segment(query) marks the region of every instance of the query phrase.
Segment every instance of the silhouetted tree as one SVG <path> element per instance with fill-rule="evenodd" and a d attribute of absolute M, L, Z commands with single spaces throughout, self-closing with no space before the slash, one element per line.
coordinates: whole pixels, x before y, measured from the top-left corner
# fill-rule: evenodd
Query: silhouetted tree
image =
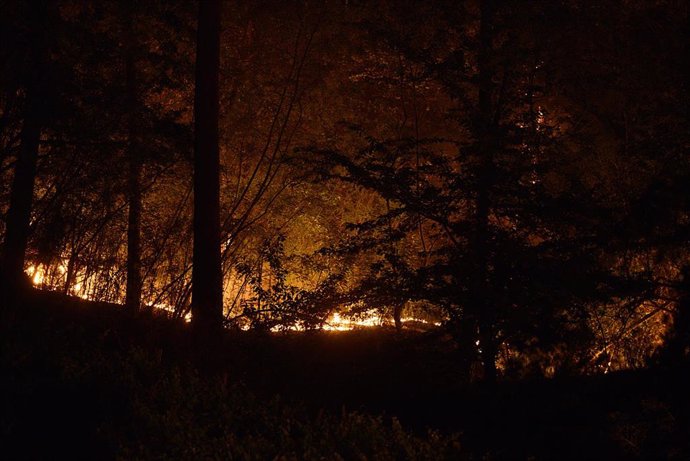
<path fill-rule="evenodd" d="M 357 147 L 309 149 L 325 165 L 324 177 L 347 181 L 376 192 L 393 206 L 383 214 L 354 227 L 359 235 L 336 248 L 336 252 L 387 248 L 391 238 L 402 242 L 417 230 L 418 216 L 424 220 L 442 243 L 425 262 L 389 261 L 390 270 L 375 267 L 374 276 L 365 280 L 367 287 L 378 284 L 400 294 L 402 298 L 424 300 L 443 306 L 461 351 L 460 366 L 468 376 L 473 363 L 482 362 L 484 380 L 495 381 L 498 352 L 509 347 L 516 352 L 531 343 L 549 347 L 576 331 L 581 337 L 586 329 L 586 306 L 630 291 L 633 287 L 616 281 L 604 265 L 602 243 L 597 236 L 611 231 L 606 208 L 583 183 L 588 179 L 562 160 L 573 149 L 560 131 L 560 120 L 568 116 L 541 84 L 547 77 L 539 67 L 542 37 L 524 32 L 523 23 L 512 21 L 515 5 L 487 0 L 463 9 L 439 8 L 424 16 L 436 28 L 422 36 L 397 32 L 403 21 L 415 17 L 415 8 L 391 11 L 388 21 L 370 25 L 374 32 L 395 51 L 423 67 L 425 74 L 438 81 L 456 104 L 450 115 L 457 121 L 457 131 L 446 140 L 410 138 L 380 139 L 356 126 L 352 130 L 362 136 Z M 386 229 L 395 222 L 396 233 Z M 454 154 L 449 153 L 451 145 L 458 146 Z"/>
<path fill-rule="evenodd" d="M 134 55 L 137 45 L 136 33 L 133 24 L 136 20 L 133 13 L 133 1 L 125 1 L 123 5 L 123 23 L 125 50 L 126 107 L 128 120 L 127 127 L 127 186 L 128 208 L 127 245 L 127 274 L 126 297 L 125 303 L 128 310 L 133 313 L 139 310 L 141 301 L 142 284 L 141 261 L 141 220 L 142 198 L 141 183 L 142 155 L 140 151 L 139 120 L 137 116 L 139 109 L 136 74 L 135 59 Z"/>
<path fill-rule="evenodd" d="M 220 28 L 221 0 L 199 1 L 196 66 L 194 121 L 194 241 L 192 287 L 192 308 L 193 322 L 198 331 L 209 332 L 219 329 L 222 325 L 223 311 L 222 278 L 220 244 L 219 165 L 218 126 L 219 104 Z"/>
<path fill-rule="evenodd" d="M 24 70 L 24 89 L 26 93 L 24 105 L 24 115 L 14 173 L 2 255 L 2 279 L 0 283 L 6 303 L 13 304 L 18 291 L 24 282 L 23 275 L 33 198 L 36 169 L 42 130 L 46 121 L 46 86 L 45 81 L 47 76 L 46 35 L 48 2 L 42 0 L 30 5 L 24 5 L 27 15 L 27 64 Z"/>

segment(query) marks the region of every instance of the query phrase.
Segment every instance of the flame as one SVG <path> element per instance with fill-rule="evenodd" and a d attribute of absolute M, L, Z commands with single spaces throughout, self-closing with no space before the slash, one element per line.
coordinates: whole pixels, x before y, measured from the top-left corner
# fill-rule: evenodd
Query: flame
<path fill-rule="evenodd" d="M 333 313 L 329 318 L 323 328 L 324 330 L 333 331 L 346 331 L 356 329 L 356 328 L 381 326 L 383 322 L 381 315 L 375 312 L 368 311 L 360 318 L 351 318 L 343 317 L 337 312 Z"/>
<path fill-rule="evenodd" d="M 148 303 L 146 304 L 156 309 L 158 309 L 163 310 L 171 314 L 175 314 L 177 312 L 176 311 L 175 307 L 170 305 L 166 303 L 158 303 L 154 304 L 152 303 Z M 184 317 L 184 321 L 187 323 L 190 323 L 192 318 L 191 312 L 187 312 Z"/>
<path fill-rule="evenodd" d="M 372 309 L 352 317 L 345 316 L 338 312 L 332 313 L 322 327 L 323 331 L 350 331 L 358 329 L 373 328 L 392 324 L 392 321 L 384 316 L 377 309 Z M 299 322 L 293 325 L 287 326 L 278 325 L 271 328 L 271 332 L 294 331 L 304 331 L 308 328 L 303 324 Z M 400 321 L 404 324 L 409 322 L 438 327 L 442 325 L 442 323 L 414 317 L 403 317 Z M 242 330 L 246 331 L 250 329 L 249 325 L 245 324 L 240 327 Z"/>
<path fill-rule="evenodd" d="M 45 274 L 43 269 L 41 265 L 37 266 L 32 265 L 27 268 L 26 274 L 30 276 L 33 286 L 40 286 L 43 282 Z"/>
<path fill-rule="evenodd" d="M 323 330 L 330 331 L 349 331 L 357 329 L 378 327 L 391 324 L 391 320 L 382 315 L 379 309 L 371 309 L 353 316 L 347 316 L 335 311 L 330 315 L 323 326 Z M 34 286 L 39 287 L 45 285 L 47 272 L 42 264 L 27 266 L 26 271 Z M 69 289 L 69 293 L 82 299 L 96 301 L 85 288 L 87 280 L 81 280 L 74 283 Z M 158 302 L 154 304 L 155 300 L 144 301 L 144 305 L 173 314 L 177 313 L 175 307 L 166 303 Z M 439 327 L 441 323 L 410 316 L 401 318 L 402 324 L 410 322 Z M 306 331 L 306 325 L 298 323 L 287 327 L 283 326 L 275 326 L 271 330 L 275 332 L 288 330 L 293 331 Z M 63 262 L 58 264 L 57 271 L 64 276 L 68 270 Z M 190 323 L 192 318 L 191 312 L 187 312 L 184 316 L 184 322 Z M 247 324 L 241 329 L 250 329 Z"/>
<path fill-rule="evenodd" d="M 35 265 L 31 264 L 26 268 L 25 273 L 29 276 L 32 283 L 35 287 L 42 287 L 46 281 L 46 270 L 42 264 Z M 79 298 L 92 301 L 99 301 L 87 293 L 84 285 L 86 280 L 76 281 L 68 290 L 70 294 Z M 175 308 L 165 303 L 160 303 L 144 302 L 147 306 L 165 311 L 172 314 L 175 313 Z M 64 263 L 59 263 L 57 267 L 57 271 L 64 276 L 68 270 Z M 187 312 L 184 317 L 185 322 L 191 322 L 191 313 Z M 51 289 L 48 285 L 46 288 Z M 51 287 L 55 290 L 55 286 Z"/>
<path fill-rule="evenodd" d="M 323 328 L 324 330 L 333 331 L 348 331 L 361 328 L 368 328 L 382 326 L 391 323 L 390 320 L 381 315 L 378 310 L 372 309 L 354 318 L 344 317 L 338 312 L 333 313 L 329 318 Z M 441 322 L 434 322 L 415 317 L 404 317 L 400 319 L 403 324 L 411 322 L 434 326 L 441 326 Z"/>

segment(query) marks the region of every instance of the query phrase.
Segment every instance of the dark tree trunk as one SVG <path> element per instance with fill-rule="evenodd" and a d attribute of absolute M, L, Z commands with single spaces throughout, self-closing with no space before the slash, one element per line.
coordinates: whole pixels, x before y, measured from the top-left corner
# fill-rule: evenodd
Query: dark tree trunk
<path fill-rule="evenodd" d="M 396 303 L 393 307 L 393 316 L 396 330 L 399 334 L 402 330 L 402 318 L 401 318 L 404 305 L 403 303 Z"/>
<path fill-rule="evenodd" d="M 477 332 L 477 324 L 476 319 L 471 312 L 465 312 L 463 316 L 452 324 L 452 332 L 458 345 L 457 368 L 460 375 L 469 382 L 473 377 L 473 366 L 477 360 L 477 348 L 476 344 Z"/>
<path fill-rule="evenodd" d="M 74 282 L 75 276 L 76 252 L 73 246 L 68 262 L 65 274 L 65 282 L 63 288 L 63 294 L 69 295 Z"/>
<path fill-rule="evenodd" d="M 478 126 L 479 160 L 474 238 L 475 267 L 472 302 L 477 310 L 477 316 L 479 331 L 479 344 L 484 370 L 484 379 L 488 382 L 495 382 L 497 374 L 495 359 L 496 354 L 494 324 L 495 320 L 495 307 L 490 297 L 492 291 L 489 282 L 489 264 L 491 239 L 489 225 L 490 203 L 494 172 L 493 156 L 496 143 L 496 133 L 492 105 L 492 74 L 489 60 L 492 46 L 492 32 L 493 0 L 485 0 L 481 1 L 478 62 L 479 80 L 479 119 Z"/>
<path fill-rule="evenodd" d="M 199 5 L 197 40 L 195 96 L 194 115 L 195 119 L 194 162 L 194 216 L 193 220 L 194 234 L 192 288 L 192 307 L 193 323 L 197 331 L 204 332 L 219 330 L 222 325 L 222 280 L 220 246 L 219 197 L 219 158 L 218 135 L 220 41 L 220 0 L 201 0 Z"/>
<path fill-rule="evenodd" d="M 0 282 L 3 301 L 6 305 L 14 305 L 19 290 L 24 284 L 26 279 L 23 275 L 26 251 L 30 227 L 30 217 L 32 208 L 33 194 L 41 132 L 45 121 L 44 106 L 45 50 L 44 29 L 47 4 L 43 0 L 29 7 L 30 21 L 31 47 L 28 55 L 29 63 L 26 82 L 26 104 L 24 120 L 20 136 L 20 145 L 16 160 L 7 219 L 2 261 L 3 278 Z"/>
<path fill-rule="evenodd" d="M 679 286 L 679 297 L 673 319 L 673 325 L 667 340 L 666 345 L 662 353 L 662 360 L 664 364 L 673 367 L 677 367 L 687 365 L 690 354 L 690 266 L 683 267 L 683 278 Z"/>
<path fill-rule="evenodd" d="M 141 170 L 141 163 L 137 158 L 133 158 L 132 152 L 130 151 L 128 178 L 129 205 L 128 212 L 127 253 L 127 271 L 126 304 L 127 309 L 132 313 L 136 313 L 140 309 L 142 287 L 141 264 L 141 219 L 142 197 L 140 180 Z"/>
<path fill-rule="evenodd" d="M 137 312 L 140 308 L 142 287 L 141 264 L 141 212 L 142 206 L 141 175 L 142 164 L 138 149 L 139 145 L 138 128 L 138 97 L 137 93 L 134 55 L 136 47 L 136 39 L 133 24 L 134 19 L 132 10 L 133 6 L 131 1 L 125 3 L 125 28 L 126 34 L 125 41 L 126 45 L 125 56 L 126 91 L 126 105 L 128 121 L 128 132 L 127 155 L 128 169 L 127 178 L 128 200 L 127 262 L 126 308 L 132 314 Z"/>
<path fill-rule="evenodd" d="M 26 116 L 21 134 L 21 143 L 15 167 L 5 235 L 3 262 L 3 272 L 8 293 L 12 299 L 22 281 L 23 270 L 30 225 L 30 215 L 32 207 L 33 193 L 41 128 L 41 123 L 34 112 L 41 109 L 36 108 L 34 103 L 29 102 Z M 29 93 L 28 99 L 35 99 Z"/>

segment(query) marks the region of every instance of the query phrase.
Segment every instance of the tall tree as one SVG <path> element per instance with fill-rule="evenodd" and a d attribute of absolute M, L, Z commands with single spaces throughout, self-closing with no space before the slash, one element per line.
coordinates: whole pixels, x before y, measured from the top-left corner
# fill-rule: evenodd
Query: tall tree
<path fill-rule="evenodd" d="M 199 1 L 197 41 L 194 117 L 194 212 L 193 222 L 194 234 L 192 288 L 192 307 L 193 323 L 199 331 L 207 332 L 221 328 L 223 315 L 222 278 L 220 246 L 219 189 L 219 148 L 218 143 L 220 36 L 220 24 L 221 4 L 220 0 Z"/>
<path fill-rule="evenodd" d="M 25 70 L 25 90 L 26 94 L 23 125 L 20 136 L 20 145 L 16 161 L 6 228 L 2 262 L 3 280 L 3 301 L 10 304 L 14 303 L 19 286 L 22 280 L 26 250 L 30 227 L 30 220 L 41 132 L 45 121 L 45 80 L 46 74 L 45 31 L 47 8 L 47 1 L 41 1 L 31 6 L 27 6 L 28 20 L 27 39 L 29 43 L 27 56 L 28 64 Z"/>
<path fill-rule="evenodd" d="M 490 55 L 492 51 L 493 31 L 493 0 L 482 0 L 480 7 L 479 39 L 477 63 L 478 67 L 478 110 L 475 134 L 477 141 L 477 154 L 476 193 L 472 234 L 472 247 L 474 268 L 470 285 L 470 298 L 468 306 L 468 324 L 472 326 L 475 320 L 478 324 L 485 380 L 491 382 L 496 380 L 496 349 L 494 327 L 494 307 L 491 302 L 487 302 L 487 295 L 491 289 L 488 284 L 489 270 L 489 247 L 490 243 L 489 220 L 492 183 L 494 175 L 494 151 L 496 147 L 498 133 L 493 100 L 493 75 L 490 65 Z"/>
<path fill-rule="evenodd" d="M 141 153 L 137 151 L 138 147 L 138 97 L 137 93 L 135 59 L 136 41 L 133 12 L 134 1 L 127 1 L 124 5 L 125 46 L 126 102 L 128 122 L 127 132 L 127 159 L 128 165 L 127 180 L 128 202 L 127 255 L 126 308 L 133 313 L 140 309 L 142 286 L 141 261 L 141 213 L 142 205 L 141 174 L 142 165 L 141 160 Z"/>
<path fill-rule="evenodd" d="M 443 145 L 438 138 L 382 138 L 365 135 L 360 149 L 356 141 L 338 149 L 306 150 L 338 168 L 329 170 L 325 177 L 343 180 L 374 191 L 391 204 L 391 210 L 353 227 L 357 235 L 337 248 L 339 254 L 359 249 L 384 251 L 391 238 L 408 239 L 419 232 L 419 216 L 425 221 L 426 236 L 436 240 L 434 251 L 417 260 L 412 254 L 389 264 L 394 270 L 382 270 L 386 265 L 377 264 L 365 288 L 375 285 L 392 287 L 399 298 L 431 302 L 447 310 L 448 326 L 458 342 L 463 373 L 472 377 L 475 364 L 482 363 L 484 380 L 495 381 L 497 352 L 561 347 L 580 324 L 581 308 L 591 302 L 612 297 L 613 284 L 598 256 L 601 250 L 596 237 L 608 223 L 601 205 L 583 183 L 588 177 L 562 160 L 571 150 L 557 125 L 567 116 L 541 82 L 546 77 L 540 62 L 539 37 L 522 33 L 524 23 L 512 20 L 522 9 L 506 3 L 486 0 L 468 5 L 459 12 L 447 7 L 425 16 L 435 29 L 420 36 L 399 32 L 400 24 L 408 25 L 418 13 L 400 8 L 370 27 L 377 38 L 422 67 L 425 75 L 438 81 L 453 102 L 452 117 L 458 124 L 450 141 L 458 148 Z"/>

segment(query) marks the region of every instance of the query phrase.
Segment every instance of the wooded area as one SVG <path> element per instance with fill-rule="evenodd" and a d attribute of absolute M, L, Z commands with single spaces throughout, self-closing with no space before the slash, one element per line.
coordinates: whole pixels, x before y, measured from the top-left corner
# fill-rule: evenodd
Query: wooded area
<path fill-rule="evenodd" d="M 0 286 L 4 411 L 0 437 L 12 447 L 10 459 L 43 459 L 71 453 L 87 459 L 553 459 L 586 458 L 683 459 L 690 454 L 690 423 L 685 386 L 690 383 L 690 29 L 689 4 L 674 0 L 260 1 L 0 0 Z M 75 411 L 69 427 L 88 432 L 78 451 L 66 431 L 44 450 L 29 447 L 30 421 L 47 414 L 56 425 L 68 410 L 55 405 L 61 399 L 75 408 L 90 408 L 99 391 L 128 410 L 99 403 L 94 413 Z"/>

